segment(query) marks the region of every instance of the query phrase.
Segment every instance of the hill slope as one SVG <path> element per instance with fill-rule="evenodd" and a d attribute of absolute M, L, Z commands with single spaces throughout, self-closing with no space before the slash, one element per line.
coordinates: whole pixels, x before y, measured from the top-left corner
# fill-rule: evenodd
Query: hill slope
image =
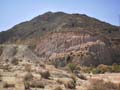
<path fill-rule="evenodd" d="M 118 27 L 109 24 L 83 14 L 69 14 L 61 12 L 57 12 L 55 13 L 51 12 L 47 12 L 47 13 L 38 16 L 29 21 L 24 22 L 17 25 L 7 31 L 1 32 L 0 35 L 0 44 L 26 44 L 35 46 L 34 50 L 39 57 L 45 58 L 47 57 L 49 61 L 58 61 L 60 65 L 60 66 L 64 66 L 70 59 L 70 62 L 79 62 L 80 64 L 87 65 L 92 65 L 90 64 L 97 65 L 102 63 L 105 64 L 111 64 L 115 62 L 119 63 L 120 57 L 120 32 Z M 68 58 L 65 62 L 66 54 L 69 59 Z"/>
<path fill-rule="evenodd" d="M 51 13 L 53 12 L 48 12 L 44 14 L 36 17 L 29 21 L 24 22 L 17 25 L 7 31 L 3 32 L 0 33 L 0 43 L 14 43 L 19 40 L 23 41 L 24 40 L 36 38 L 38 38 L 42 35 L 49 32 L 57 31 L 65 31 L 67 28 L 67 32 L 70 28 L 71 31 L 79 30 L 77 31 L 84 30 L 88 30 L 88 31 L 96 33 L 101 34 L 101 33 L 106 36 L 110 36 L 108 37 L 111 38 L 119 36 L 120 32 L 118 31 L 118 27 L 116 27 L 104 22 L 102 22 L 94 18 L 92 18 L 82 14 L 68 14 L 61 12 Z"/>

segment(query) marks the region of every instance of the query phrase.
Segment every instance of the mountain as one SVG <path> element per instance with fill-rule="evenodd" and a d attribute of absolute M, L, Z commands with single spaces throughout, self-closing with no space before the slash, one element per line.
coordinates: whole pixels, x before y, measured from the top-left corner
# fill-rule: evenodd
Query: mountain
<path fill-rule="evenodd" d="M 6 31 L 0 33 L 0 43 L 14 43 L 18 41 L 18 40 L 23 41 L 29 39 L 39 38 L 41 36 L 46 33 L 56 31 L 65 31 L 67 28 L 67 32 L 70 28 L 71 31 L 79 30 L 77 31 L 83 30 L 87 30 L 91 32 L 102 34 L 109 36 L 109 38 L 116 37 L 118 36 L 119 38 L 119 34 L 118 27 L 114 26 L 104 22 L 98 20 L 94 18 L 88 17 L 87 15 L 81 14 L 68 14 L 61 12 L 51 13 L 53 12 L 48 12 L 44 14 L 36 17 L 29 21 L 23 22 Z"/>
<path fill-rule="evenodd" d="M 94 65 L 105 64 L 120 63 L 120 32 L 119 27 L 110 24 L 96 19 L 92 17 L 90 17 L 84 14 L 69 14 L 62 12 L 54 12 L 56 13 L 51 12 L 47 12 L 42 15 L 40 15 L 36 17 L 29 21 L 23 22 L 6 31 L 0 32 L 0 44 L 15 44 L 19 45 L 21 44 L 26 45 L 30 45 L 34 47 L 33 51 L 38 57 L 46 59 L 47 57 L 47 61 L 48 61 L 59 64 L 59 66 L 63 66 L 67 64 L 67 62 L 72 62 L 79 63 L 83 65 Z"/>

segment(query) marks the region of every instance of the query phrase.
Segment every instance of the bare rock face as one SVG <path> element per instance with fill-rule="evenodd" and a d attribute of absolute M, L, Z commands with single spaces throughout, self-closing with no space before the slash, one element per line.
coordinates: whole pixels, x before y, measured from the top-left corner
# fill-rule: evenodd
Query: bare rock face
<path fill-rule="evenodd" d="M 21 60 L 25 60 L 29 61 L 32 60 L 33 61 L 38 60 L 38 58 L 34 53 L 29 47 L 30 46 L 24 45 L 16 45 L 10 44 L 12 45 L 0 45 L 1 48 L 2 46 L 1 52 L 0 59 L 4 61 L 8 60 L 7 61 L 7 62 L 10 61 L 14 60 L 12 59 Z"/>
<path fill-rule="evenodd" d="M 112 43 L 114 43 L 114 44 L 111 50 L 112 52 L 112 56 L 113 60 L 117 63 L 120 63 L 120 39 L 114 39 L 113 38 Z"/>
<path fill-rule="evenodd" d="M 81 65 L 85 65 L 89 66 L 92 65 L 107 64 L 112 64 L 111 54 L 108 47 L 107 46 L 103 41 L 99 40 L 98 40 L 94 42 L 88 42 L 84 44 L 81 45 L 81 48 L 78 54 L 75 58 L 75 60 L 79 60 L 79 62 Z"/>
<path fill-rule="evenodd" d="M 47 56 L 51 56 L 51 54 L 56 53 L 66 52 L 73 51 L 73 50 L 76 51 L 80 49 L 80 46 L 79 45 L 83 43 L 85 43 L 89 41 L 94 41 L 95 38 L 91 37 L 89 34 L 82 32 L 60 32 L 61 33 L 56 33 L 48 34 L 43 37 L 44 39 L 41 40 L 39 44 L 38 44 L 36 48 L 36 52 L 38 52 L 40 56 L 45 56 L 43 55 Z"/>
<path fill-rule="evenodd" d="M 46 61 L 47 59 L 47 62 L 52 62 L 54 65 L 62 67 L 69 63 L 69 62 L 73 62 L 77 64 L 86 65 L 88 66 L 93 65 L 95 66 L 101 64 L 111 64 L 113 63 L 112 54 L 110 50 L 110 47 L 106 39 L 102 38 L 101 36 L 95 35 L 87 31 L 80 31 L 82 32 L 74 31 L 75 32 L 69 31 L 62 31 L 64 32 L 59 32 L 49 33 L 41 38 L 39 44 L 36 45 L 35 51 L 31 50 L 28 45 L 18 45 L 14 44 L 6 45 L 1 45 L 0 52 L 1 52 L 0 59 L 4 61 L 6 61 L 4 60 L 11 61 L 12 63 L 13 59 L 18 60 L 25 60 L 30 61 L 28 60 L 34 61 L 39 60 L 42 58 Z"/>
<path fill-rule="evenodd" d="M 10 46 L 6 46 L 5 48 L 3 45 L 4 49 L 3 47 L 3 51 L 1 55 L 2 60 L 4 60 L 8 59 L 13 58 L 13 57 L 16 53 L 17 52 L 15 47 Z"/>
<path fill-rule="evenodd" d="M 43 38 L 36 48 L 36 50 L 35 50 L 38 54 L 38 55 L 42 57 L 46 56 L 50 59 L 48 60 L 54 62 L 60 66 L 64 66 L 70 61 L 76 63 L 78 63 L 82 65 L 86 65 L 90 66 L 90 65 L 107 64 L 112 64 L 111 53 L 109 50 L 109 45 L 108 45 L 106 40 L 105 39 L 100 37 L 101 36 L 96 36 L 91 33 L 84 31 L 80 32 L 62 32 L 49 34 Z"/>

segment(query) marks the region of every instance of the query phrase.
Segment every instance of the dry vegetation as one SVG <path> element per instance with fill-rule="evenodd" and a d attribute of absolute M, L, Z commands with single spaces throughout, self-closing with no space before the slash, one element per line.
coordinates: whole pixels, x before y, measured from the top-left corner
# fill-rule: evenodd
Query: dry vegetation
<path fill-rule="evenodd" d="M 20 62 L 22 62 L 18 60 L 18 64 L 12 64 L 11 69 L 10 67 L 8 71 L 7 69 L 2 67 L 0 70 L 0 82 L 2 86 L 3 89 L 8 90 L 11 88 L 15 88 L 15 90 L 33 90 L 36 88 L 42 90 L 87 90 L 85 89 L 80 89 L 82 88 L 86 88 L 86 85 L 88 88 L 89 82 L 91 85 L 88 90 L 119 90 L 120 87 L 119 84 L 116 84 L 111 81 L 112 82 L 105 82 L 101 79 L 102 80 L 96 79 L 97 80 L 92 79 L 95 78 L 92 76 L 90 77 L 90 74 L 87 74 L 88 73 L 92 71 L 93 71 L 93 69 L 99 70 L 100 71 L 96 73 L 105 73 L 108 69 L 109 71 L 108 66 L 110 68 L 111 66 L 111 70 L 115 71 L 116 71 L 117 68 L 117 72 L 119 71 L 118 67 L 120 66 L 116 64 L 115 64 L 112 66 L 100 65 L 96 68 L 90 67 L 83 67 L 76 64 L 71 63 L 67 65 L 67 71 L 66 69 L 62 69 L 56 68 L 52 65 L 46 65 L 31 62 L 23 62 L 25 63 L 21 65 Z M 14 69 L 16 67 L 16 65 L 18 69 Z M 10 64 L 12 63 L 8 63 L 8 65 Z M 25 68 L 21 68 L 21 66 L 23 67 Z M 19 66 L 21 69 L 18 68 Z M 83 72 L 86 72 L 86 75 L 85 73 Z M 5 65 L 7 65 L 6 63 Z M 12 70 L 13 68 L 14 70 Z M 94 74 L 96 75 L 98 74 Z M 3 65 L 4 67 L 4 64 Z"/>
<path fill-rule="evenodd" d="M 116 73 L 120 73 L 120 65 L 119 64 L 107 65 L 101 64 L 96 67 L 81 67 L 81 71 L 85 73 L 89 73 L 92 72 L 94 74 L 99 74 L 109 72 L 110 73 L 114 73 L 112 72 Z"/>
<path fill-rule="evenodd" d="M 51 13 L 53 12 L 48 12 L 33 19 L 29 21 L 19 24 L 7 31 L 0 32 L 0 46 L 0 90 L 120 90 L 120 77 L 116 76 L 120 74 L 120 66 L 118 63 L 120 63 L 120 43 L 119 45 L 120 37 L 120 33 L 118 27 L 109 24 L 87 16 L 88 15 L 76 14 L 68 14 L 61 12 Z M 105 73 L 109 73 L 106 76 Z M 51 66 L 47 63 L 52 64 Z M 118 64 L 114 64 L 112 62 L 116 63 Z"/>
<path fill-rule="evenodd" d="M 102 80 L 92 80 L 91 83 L 91 85 L 88 90 L 120 90 L 120 84 L 118 84 L 118 85 L 111 82 L 105 82 Z"/>

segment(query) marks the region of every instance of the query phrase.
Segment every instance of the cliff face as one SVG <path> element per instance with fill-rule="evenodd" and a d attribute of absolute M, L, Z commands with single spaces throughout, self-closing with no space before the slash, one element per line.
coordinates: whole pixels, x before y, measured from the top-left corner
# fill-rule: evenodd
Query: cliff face
<path fill-rule="evenodd" d="M 69 14 L 61 12 L 51 13 L 53 12 L 48 12 L 46 13 L 38 16 L 29 21 L 24 22 L 17 25 L 7 31 L 1 32 L 0 33 L 0 44 L 10 44 L 25 45 L 23 44 L 32 45 L 35 49 L 35 54 L 36 54 L 41 58 L 47 58 L 47 60 L 61 63 L 61 61 L 65 64 L 70 61 L 71 62 L 78 63 L 84 65 L 97 65 L 102 63 L 105 64 L 111 64 L 116 62 L 119 63 L 120 61 L 120 54 L 119 56 L 120 50 L 120 31 L 118 27 L 109 24 L 98 20 L 96 19 L 83 14 Z M 70 58 L 66 59 L 66 56 Z"/>
<path fill-rule="evenodd" d="M 111 58 L 112 58 L 111 56 L 110 47 L 107 43 L 106 39 L 103 38 L 98 35 L 93 35 L 93 34 L 86 31 L 82 31 L 80 32 L 63 32 L 47 34 L 44 39 L 42 39 L 40 43 L 37 46 L 35 50 L 41 57 L 46 57 L 50 58 L 51 61 L 56 61 L 60 62 L 58 63 L 63 62 L 64 65 L 68 63 L 66 59 L 66 61 L 64 61 L 66 57 L 66 56 L 72 58 L 70 61 L 73 62 L 78 63 L 82 65 L 96 65 L 104 63 L 105 64 L 112 64 L 113 62 Z"/>

